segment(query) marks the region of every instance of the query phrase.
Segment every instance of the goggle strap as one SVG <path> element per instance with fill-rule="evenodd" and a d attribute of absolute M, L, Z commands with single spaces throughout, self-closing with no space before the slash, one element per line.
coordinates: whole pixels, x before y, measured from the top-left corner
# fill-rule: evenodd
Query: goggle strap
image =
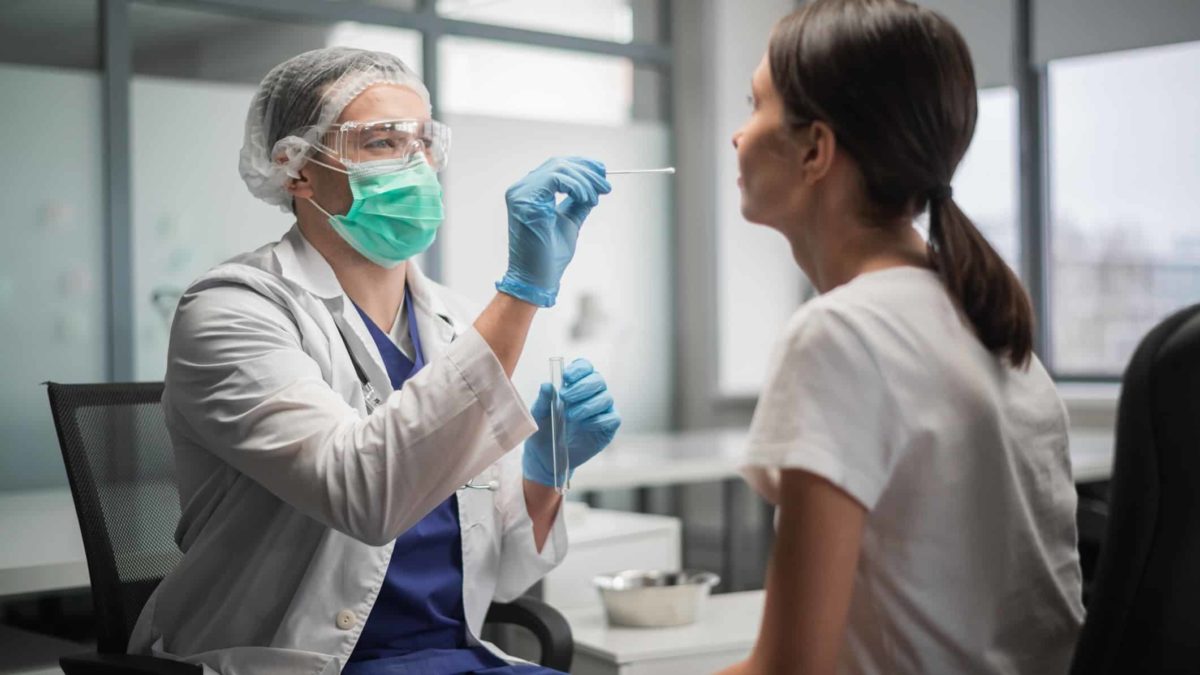
<path fill-rule="evenodd" d="M 310 156 L 309 161 L 334 171 L 345 174 L 345 175 L 349 175 L 349 171 L 331 165 L 320 161 Z"/>

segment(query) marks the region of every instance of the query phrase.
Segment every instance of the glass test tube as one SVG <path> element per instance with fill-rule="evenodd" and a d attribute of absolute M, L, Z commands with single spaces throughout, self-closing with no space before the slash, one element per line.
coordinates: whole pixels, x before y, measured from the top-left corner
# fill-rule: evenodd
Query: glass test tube
<path fill-rule="evenodd" d="M 565 404 L 560 395 L 563 384 L 563 357 L 551 357 L 550 362 L 550 380 L 553 391 L 551 402 L 552 471 L 554 475 L 554 487 L 561 494 L 565 494 L 569 488 L 569 480 L 570 470 L 566 436 Z"/>

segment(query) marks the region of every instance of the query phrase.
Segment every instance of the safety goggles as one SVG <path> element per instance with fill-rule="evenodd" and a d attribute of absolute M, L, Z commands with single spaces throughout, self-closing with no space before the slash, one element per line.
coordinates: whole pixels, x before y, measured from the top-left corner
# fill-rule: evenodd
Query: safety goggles
<path fill-rule="evenodd" d="M 431 167 L 438 172 L 447 166 L 450 141 L 450 127 L 434 120 L 401 119 L 364 122 L 352 121 L 343 123 L 327 131 L 316 145 L 320 151 L 348 165 L 384 160 L 409 161 L 422 152 Z"/>

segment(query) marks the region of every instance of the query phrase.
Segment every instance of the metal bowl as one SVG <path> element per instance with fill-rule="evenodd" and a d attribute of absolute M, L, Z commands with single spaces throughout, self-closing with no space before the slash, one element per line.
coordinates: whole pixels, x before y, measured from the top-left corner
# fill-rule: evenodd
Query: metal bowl
<path fill-rule="evenodd" d="M 684 625 L 694 622 L 698 617 L 713 586 L 719 583 L 719 576 L 713 573 L 699 570 L 659 571 L 628 570 L 596 576 L 594 582 L 601 595 L 609 623 L 613 625 L 639 627 L 663 627 Z"/>

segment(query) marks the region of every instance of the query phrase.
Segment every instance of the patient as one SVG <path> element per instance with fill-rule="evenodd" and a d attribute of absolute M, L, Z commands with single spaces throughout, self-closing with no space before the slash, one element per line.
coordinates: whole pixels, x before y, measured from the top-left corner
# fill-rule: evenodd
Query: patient
<path fill-rule="evenodd" d="M 753 111 L 732 140 L 738 155 L 743 215 L 783 234 L 796 261 L 821 295 L 798 310 L 781 336 L 753 421 L 744 472 L 752 485 L 777 507 L 777 540 L 768 572 L 764 622 L 752 655 L 726 673 L 1066 673 L 1083 614 L 1065 410 L 1047 373 L 1032 350 L 1032 312 L 1019 281 L 952 198 L 951 179 L 971 140 L 978 112 L 972 59 L 961 35 L 943 16 L 903 0 L 813 0 L 777 25 L 752 82 Z M 915 217 L 929 212 L 928 241 L 914 225 Z"/>

